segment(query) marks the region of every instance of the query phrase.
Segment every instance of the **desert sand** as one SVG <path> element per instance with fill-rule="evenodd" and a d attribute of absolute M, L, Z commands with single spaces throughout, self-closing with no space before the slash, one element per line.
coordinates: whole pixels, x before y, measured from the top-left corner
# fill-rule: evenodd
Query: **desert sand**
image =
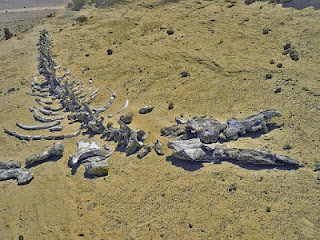
<path fill-rule="evenodd" d="M 50 161 L 29 169 L 34 173 L 34 178 L 29 184 L 20 186 L 13 180 L 0 182 L 0 239 L 18 239 L 20 235 L 25 239 L 263 239 L 318 239 L 320 235 L 320 209 L 319 205 L 320 187 L 319 172 L 314 172 L 315 166 L 319 164 L 320 120 L 320 61 L 319 52 L 320 12 L 312 8 L 297 10 L 260 2 L 246 6 L 242 1 L 227 2 L 221 1 L 169 1 L 149 0 L 121 3 L 105 8 L 97 9 L 89 5 L 76 13 L 68 9 L 59 11 L 54 18 L 47 18 L 24 33 L 7 41 L 0 41 L 0 115 L 1 129 L 19 130 L 14 123 L 32 124 L 34 121 L 28 107 L 35 104 L 34 98 L 26 95 L 33 77 L 38 74 L 36 45 L 40 30 L 44 28 L 49 31 L 53 42 L 52 50 L 57 61 L 84 82 L 88 82 L 90 77 L 101 90 L 92 105 L 103 106 L 110 96 L 107 87 L 113 89 L 117 95 L 115 102 L 105 115 L 116 112 L 122 108 L 127 97 L 130 101 L 127 111 L 134 113 L 131 127 L 145 130 L 148 134 L 147 142 L 151 143 L 158 139 L 166 143 L 168 138 L 160 136 L 160 128 L 174 124 L 174 116 L 188 117 L 210 115 L 222 121 L 230 117 L 241 118 L 268 109 L 278 109 L 283 115 L 274 120 L 280 127 L 254 138 L 246 137 L 226 143 L 230 147 L 264 149 L 288 156 L 300 162 L 303 167 L 291 170 L 281 168 L 243 167 L 230 162 L 218 164 L 181 161 L 170 158 L 171 150 L 166 149 L 165 156 L 161 157 L 152 152 L 141 160 L 134 155 L 126 157 L 124 153 L 114 152 L 109 161 L 110 167 L 108 177 L 85 179 L 83 166 L 73 175 L 67 165 L 68 155 L 75 152 L 77 139 L 89 137 L 84 135 L 62 141 L 65 147 L 64 156 L 57 161 Z M 26 157 L 38 153 L 55 141 L 21 141 L 1 131 L 0 161 L 17 160 L 23 164 Z M 290 41 L 299 54 L 299 61 L 294 61 L 287 55 L 283 55 L 283 45 Z M 148 104 L 155 107 L 151 113 L 141 116 L 137 111 Z M 74 124 L 66 127 L 65 131 L 72 133 L 78 127 Z M 79 23 L 76 18 L 85 15 L 88 19 L 87 23 Z M 185 70 L 190 76 L 183 78 L 179 74 Z M 175 32 L 171 36 L 166 33 L 170 28 Z M 236 185 L 236 190 L 228 191 L 232 184 Z M 97 134 L 93 139 L 104 143 Z M 170 103 L 174 104 L 173 110 L 167 110 Z M 112 56 L 105 53 L 109 49 L 113 50 Z M 266 74 L 272 74 L 272 79 L 265 79 Z M 116 125 L 119 116 L 111 120 Z M 107 142 L 114 150 L 115 143 Z M 263 29 L 269 29 L 268 34 L 263 34 Z M 9 88 L 16 89 L 8 93 Z"/>

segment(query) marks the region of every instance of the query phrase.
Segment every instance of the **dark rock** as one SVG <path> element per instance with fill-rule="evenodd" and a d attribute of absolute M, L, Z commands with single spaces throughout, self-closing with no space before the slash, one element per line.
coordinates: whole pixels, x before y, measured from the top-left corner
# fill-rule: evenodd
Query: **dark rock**
<path fill-rule="evenodd" d="M 270 30 L 270 29 L 265 28 L 262 30 L 263 34 L 268 34 Z"/>
<path fill-rule="evenodd" d="M 13 35 L 8 28 L 4 28 L 4 39 L 7 40 L 8 40 L 13 37 Z"/>
<path fill-rule="evenodd" d="M 283 90 L 279 87 L 275 89 L 274 92 L 276 94 L 281 92 Z"/>
<path fill-rule="evenodd" d="M 291 42 L 287 43 L 283 46 L 284 50 L 287 50 L 291 48 L 291 43 L 289 43 Z"/>
<path fill-rule="evenodd" d="M 274 60 L 270 60 L 270 64 L 274 64 L 276 62 Z"/>
<path fill-rule="evenodd" d="M 105 52 L 107 52 L 107 55 L 112 55 L 113 54 L 113 50 L 109 49 Z"/>
<path fill-rule="evenodd" d="M 236 184 L 231 184 L 228 190 L 230 192 L 236 191 L 237 187 Z"/>
<path fill-rule="evenodd" d="M 146 114 L 151 112 L 154 108 L 153 106 L 148 106 L 141 108 L 139 111 L 140 114 Z"/>
<path fill-rule="evenodd" d="M 314 172 L 320 171 L 320 164 L 317 164 L 315 167 Z"/>
<path fill-rule="evenodd" d="M 283 66 L 283 64 L 282 63 L 278 63 L 277 66 L 278 68 L 282 68 Z"/>
<path fill-rule="evenodd" d="M 272 74 L 266 74 L 265 78 L 267 79 L 271 79 L 272 78 Z"/>
<path fill-rule="evenodd" d="M 266 212 L 269 212 L 267 213 L 271 212 L 271 208 L 269 207 L 267 207 L 266 210 Z"/>
<path fill-rule="evenodd" d="M 290 150 L 292 148 L 289 144 L 285 144 L 287 145 L 284 145 L 283 150 Z"/>
<path fill-rule="evenodd" d="M 182 72 L 180 73 L 181 77 L 184 77 L 182 78 L 187 77 L 191 75 L 187 72 Z"/>
<path fill-rule="evenodd" d="M 130 124 L 132 121 L 132 113 L 127 113 L 125 114 L 120 116 L 120 120 L 126 124 Z"/>
<path fill-rule="evenodd" d="M 174 34 L 174 30 L 170 29 L 168 30 L 167 31 L 168 36 L 169 35 L 173 35 Z"/>
<path fill-rule="evenodd" d="M 89 57 L 89 54 L 85 54 L 86 57 Z"/>
<path fill-rule="evenodd" d="M 174 108 L 174 104 L 172 103 L 171 102 L 168 106 L 168 110 L 172 110 Z"/>

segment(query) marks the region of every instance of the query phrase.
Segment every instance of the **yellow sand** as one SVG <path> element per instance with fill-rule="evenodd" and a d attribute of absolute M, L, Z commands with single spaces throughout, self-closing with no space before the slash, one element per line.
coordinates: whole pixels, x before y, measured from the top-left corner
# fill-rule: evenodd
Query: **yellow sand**
<path fill-rule="evenodd" d="M 211 115 L 220 120 L 225 120 L 229 117 L 241 118 L 268 109 L 278 109 L 284 116 L 273 120 L 282 126 L 258 138 L 242 138 L 225 145 L 232 147 L 259 149 L 263 147 L 278 154 L 288 155 L 306 166 L 292 171 L 273 169 L 248 169 L 226 162 L 219 164 L 170 161 L 171 150 L 167 149 L 165 156 L 159 157 L 153 152 L 140 161 L 135 155 L 126 157 L 124 153 L 115 152 L 109 160 L 110 166 L 109 176 L 95 179 L 84 179 L 84 165 L 73 175 L 67 165 L 68 155 L 76 151 L 76 140 L 87 136 L 63 140 L 66 152 L 60 160 L 39 165 L 31 169 L 35 177 L 29 185 L 18 186 L 14 180 L 0 182 L 0 239 L 17 239 L 21 235 L 26 239 L 215 239 L 319 239 L 320 230 L 320 183 L 313 169 L 319 161 L 320 91 L 320 12 L 310 8 L 300 11 L 263 3 L 245 5 L 242 0 L 236 2 L 234 7 L 228 8 L 229 3 L 220 1 L 182 1 L 177 3 L 149 1 L 117 4 L 104 10 L 87 7 L 79 12 L 61 11 L 56 17 L 47 19 L 20 37 L 0 42 L 0 117 L 1 127 L 17 131 L 16 122 L 31 124 L 35 123 L 27 107 L 35 104 L 34 98 L 25 94 L 34 76 L 38 74 L 36 45 L 40 29 L 46 28 L 50 33 L 56 60 L 85 83 L 91 79 L 101 89 L 93 105 L 101 107 L 111 97 L 106 87 L 113 89 L 117 95 L 115 102 L 104 115 L 115 112 L 122 108 L 127 97 L 127 88 L 130 102 L 128 109 L 133 115 L 132 127 L 146 130 L 150 144 L 158 139 L 166 143 L 168 139 L 160 136 L 160 128 L 174 124 L 174 116 L 196 116 Z M 54 141 L 21 141 L 0 131 L 0 161 L 18 160 L 24 165 L 25 158 L 52 145 Z M 299 53 L 300 58 L 297 62 L 282 54 L 284 44 L 289 40 Z M 154 110 L 146 115 L 139 115 L 138 110 L 145 105 L 154 105 Z M 65 134 L 76 130 L 79 125 L 69 125 L 65 120 Z M 88 17 L 88 23 L 80 24 L 74 19 L 82 14 Z M 6 96 L 3 94 L 12 87 L 21 89 Z M 190 72 L 190 77 L 180 78 L 182 71 Z M 263 27 L 271 29 L 268 35 L 261 34 Z M 229 193 L 230 184 L 236 184 L 237 190 Z M 272 73 L 272 80 L 264 79 L 267 73 Z M 292 150 L 282 150 L 287 143 L 291 146 Z M 174 105 L 173 110 L 168 110 L 168 105 L 171 101 Z M 168 29 L 174 29 L 174 35 L 166 34 Z M 113 55 L 107 55 L 107 49 L 113 49 Z M 276 68 L 277 63 L 283 63 L 283 68 Z M 282 92 L 275 94 L 274 90 L 279 87 Z M 272 59 L 276 61 L 273 66 L 268 62 Z M 103 142 L 98 135 L 93 138 Z M 86 67 L 90 67 L 88 71 L 81 72 Z M 108 143 L 114 149 L 115 143 Z"/>

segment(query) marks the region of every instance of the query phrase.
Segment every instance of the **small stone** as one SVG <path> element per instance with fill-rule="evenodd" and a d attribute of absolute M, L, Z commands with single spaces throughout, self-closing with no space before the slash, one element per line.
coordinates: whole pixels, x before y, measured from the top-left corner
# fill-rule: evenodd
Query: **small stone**
<path fill-rule="evenodd" d="M 276 88 L 274 91 L 275 95 L 277 93 L 279 93 L 281 92 L 281 88 L 279 87 L 280 88 Z"/>
<path fill-rule="evenodd" d="M 212 35 L 214 32 L 215 34 L 215 30 L 211 30 Z"/>
<path fill-rule="evenodd" d="M 167 31 L 168 36 L 169 35 L 173 35 L 174 34 L 174 30 L 170 29 L 168 30 Z"/>
<path fill-rule="evenodd" d="M 270 29 L 265 28 L 264 30 L 263 28 L 263 34 L 268 34 L 270 30 Z"/>
<path fill-rule="evenodd" d="M 174 104 L 172 103 L 171 102 L 168 106 L 168 110 L 170 110 L 174 108 Z"/>
<path fill-rule="evenodd" d="M 4 39 L 6 40 L 10 40 L 8 39 L 12 38 L 13 35 L 8 28 L 4 28 Z"/>
<path fill-rule="evenodd" d="M 276 62 L 274 60 L 270 60 L 270 64 L 274 64 Z"/>
<path fill-rule="evenodd" d="M 181 72 L 180 74 L 182 78 L 190 76 L 190 74 L 189 73 L 184 71 L 185 72 Z"/>
<path fill-rule="evenodd" d="M 320 171 L 320 164 L 317 164 L 315 167 L 314 172 Z"/>
<path fill-rule="evenodd" d="M 108 161 L 106 160 L 102 160 L 104 161 L 93 162 L 89 162 L 85 164 L 85 174 L 91 176 L 95 176 L 99 177 L 102 176 L 106 176 L 108 173 L 109 168 L 108 165 Z"/>
<path fill-rule="evenodd" d="M 283 64 L 282 63 L 278 63 L 277 66 L 278 68 L 282 68 Z"/>
<path fill-rule="evenodd" d="M 231 184 L 228 190 L 230 192 L 236 191 L 237 187 L 236 184 Z"/>
<path fill-rule="evenodd" d="M 284 50 L 289 50 L 287 49 L 291 48 L 291 43 L 289 43 L 291 42 L 287 43 L 283 46 Z"/>
<path fill-rule="evenodd" d="M 139 111 L 140 114 L 144 114 L 149 113 L 155 108 L 152 106 L 148 106 L 141 108 Z"/>
<path fill-rule="evenodd" d="M 317 178 L 317 180 L 320 180 L 320 175 L 318 175 Z"/>
<path fill-rule="evenodd" d="M 85 54 L 86 57 L 89 57 L 89 54 Z"/>
<path fill-rule="evenodd" d="M 292 148 L 289 144 L 285 144 L 287 145 L 284 145 L 283 150 L 290 150 Z"/>
<path fill-rule="evenodd" d="M 132 113 L 127 113 L 125 114 L 120 116 L 120 120 L 124 123 L 126 124 L 130 124 L 132 121 Z"/>
<path fill-rule="evenodd" d="M 266 212 L 269 212 L 267 213 L 271 212 L 271 208 L 269 207 L 267 207 L 266 210 Z"/>
<path fill-rule="evenodd" d="M 272 78 L 272 74 L 266 74 L 265 78 L 267 79 L 271 79 Z"/>
<path fill-rule="evenodd" d="M 15 91 L 17 89 L 13 88 L 9 88 L 7 92 L 10 93 Z"/>
<path fill-rule="evenodd" d="M 113 54 L 113 50 L 109 49 L 105 52 L 107 52 L 107 55 L 112 55 Z"/>
<path fill-rule="evenodd" d="M 243 18 L 243 20 L 244 22 L 248 22 L 250 20 L 248 19 L 250 18 L 247 17 Z"/>
<path fill-rule="evenodd" d="M 20 240 L 24 240 L 24 238 L 21 234 L 18 239 Z"/>
<path fill-rule="evenodd" d="M 227 6 L 227 8 L 231 8 L 236 5 L 232 3 L 229 3 Z"/>

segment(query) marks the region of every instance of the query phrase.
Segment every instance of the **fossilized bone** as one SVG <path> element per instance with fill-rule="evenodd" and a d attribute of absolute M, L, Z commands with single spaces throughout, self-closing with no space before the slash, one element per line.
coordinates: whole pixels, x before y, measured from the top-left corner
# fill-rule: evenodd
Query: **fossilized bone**
<path fill-rule="evenodd" d="M 111 148 L 106 144 L 105 145 L 101 147 L 96 141 L 87 139 L 81 139 L 77 141 L 77 152 L 73 155 L 69 155 L 69 163 L 72 167 L 80 163 L 89 162 L 96 162 L 104 160 L 111 156 L 112 152 Z"/>
<path fill-rule="evenodd" d="M 280 112 L 276 110 L 267 110 L 251 116 L 246 118 L 237 120 L 238 119 L 230 118 L 225 122 L 221 122 L 212 117 L 207 116 L 205 117 L 196 117 L 185 119 L 180 118 L 176 118 L 177 125 L 166 127 L 161 129 L 161 135 L 166 136 L 170 136 L 174 137 L 181 136 L 181 139 L 199 138 L 203 143 L 214 143 L 220 140 L 233 140 L 238 139 L 239 135 L 243 135 L 247 133 L 251 133 L 256 132 L 261 130 L 264 133 L 268 131 L 267 122 L 276 116 L 281 116 Z"/>
<path fill-rule="evenodd" d="M 78 80 L 73 76 L 68 68 L 64 68 L 64 73 L 58 77 L 57 71 L 61 68 L 52 57 L 51 48 L 51 43 L 47 30 L 40 31 L 39 41 L 37 45 L 39 54 L 38 59 L 39 78 L 35 76 L 31 85 L 32 93 L 27 93 L 32 96 L 43 97 L 43 99 L 36 98 L 35 100 L 39 105 L 39 107 L 35 106 L 29 108 L 32 113 L 35 120 L 42 122 L 51 124 L 39 125 L 25 125 L 20 123 L 16 123 L 17 126 L 25 130 L 38 130 L 49 129 L 50 132 L 62 130 L 61 124 L 61 120 L 64 119 L 64 115 L 57 117 L 45 117 L 40 114 L 50 116 L 61 115 L 63 110 L 68 115 L 69 120 L 77 121 L 81 123 L 81 127 L 75 133 L 58 135 L 38 135 L 34 136 L 21 134 L 17 132 L 5 129 L 6 133 L 19 139 L 26 140 L 38 140 L 42 139 L 51 140 L 61 139 L 75 136 L 79 134 L 82 129 L 86 129 L 94 133 L 102 133 L 105 128 L 103 124 L 104 117 L 100 115 L 110 107 L 115 98 L 115 94 L 112 90 L 108 88 L 112 94 L 111 98 L 105 106 L 101 108 L 90 108 L 89 104 L 91 103 L 98 93 L 99 89 L 97 86 L 92 92 L 92 80 L 89 81 L 89 90 L 84 95 L 85 86 L 82 82 Z M 114 115 L 116 115 L 129 105 L 127 100 L 124 108 Z"/>
<path fill-rule="evenodd" d="M 9 161 L 11 162 L 7 163 L 0 162 L 0 181 L 11 179 L 16 179 L 19 185 L 22 184 L 26 184 L 30 182 L 33 178 L 33 174 L 27 169 L 20 168 L 22 163 L 14 161 Z"/>
<path fill-rule="evenodd" d="M 39 163 L 44 161 L 53 156 L 62 156 L 63 154 L 64 148 L 61 142 L 57 142 L 52 146 L 50 147 L 45 151 L 41 153 L 37 154 L 33 156 L 28 157 L 25 161 L 25 166 L 28 168 L 35 164 L 35 163 Z"/>
<path fill-rule="evenodd" d="M 126 99 L 126 101 L 124 107 L 114 114 L 108 114 L 108 118 L 111 118 L 120 113 L 127 108 L 129 103 L 129 99 Z"/>
<path fill-rule="evenodd" d="M 168 144 L 169 148 L 173 149 L 173 156 L 180 159 L 184 160 L 197 161 L 212 161 L 214 162 L 230 160 L 253 164 L 272 165 L 288 165 L 299 166 L 299 163 L 295 161 L 289 157 L 272 153 L 265 151 L 259 151 L 251 149 L 225 148 L 217 145 L 213 146 L 202 143 L 198 137 L 194 139 L 187 140 L 169 141 Z"/>

